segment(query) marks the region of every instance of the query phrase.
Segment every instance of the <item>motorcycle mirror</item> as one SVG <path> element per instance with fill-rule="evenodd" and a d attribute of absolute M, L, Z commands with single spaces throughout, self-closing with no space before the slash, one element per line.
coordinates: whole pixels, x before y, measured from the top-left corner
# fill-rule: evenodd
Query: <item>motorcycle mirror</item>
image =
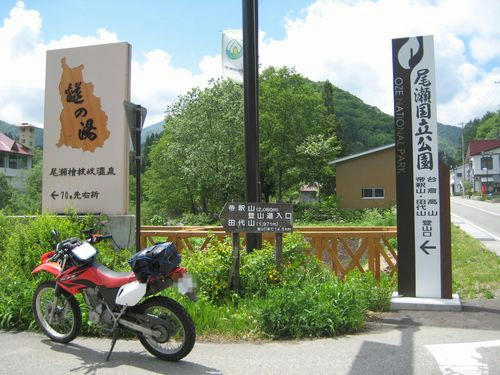
<path fill-rule="evenodd" d="M 52 237 L 58 242 L 59 242 L 59 234 L 56 230 L 52 229 L 51 232 Z"/>

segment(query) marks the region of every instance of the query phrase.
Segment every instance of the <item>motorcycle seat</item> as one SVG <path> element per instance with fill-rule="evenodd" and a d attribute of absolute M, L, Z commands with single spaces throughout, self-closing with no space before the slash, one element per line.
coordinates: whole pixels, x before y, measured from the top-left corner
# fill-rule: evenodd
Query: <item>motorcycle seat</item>
<path fill-rule="evenodd" d="M 117 288 L 123 285 L 136 280 L 136 277 L 133 271 L 127 272 L 118 272 L 114 271 L 99 263 L 95 262 L 92 265 L 96 271 L 99 275 L 103 282 L 103 285 L 108 288 Z"/>

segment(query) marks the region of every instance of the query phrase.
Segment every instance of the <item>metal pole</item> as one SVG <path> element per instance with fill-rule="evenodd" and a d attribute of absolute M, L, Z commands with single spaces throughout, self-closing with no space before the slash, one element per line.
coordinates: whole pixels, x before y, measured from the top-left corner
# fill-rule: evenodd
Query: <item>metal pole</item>
<path fill-rule="evenodd" d="M 246 178 L 246 202 L 259 202 L 259 137 L 258 114 L 258 40 L 257 36 L 258 28 L 258 11 L 257 0 L 243 0 L 242 6 L 243 14 L 243 48 L 244 70 L 244 102 L 245 124 L 245 156 Z M 251 252 L 254 249 L 260 247 L 260 236 L 257 234 L 247 234 L 247 251 Z"/>
<path fill-rule="evenodd" d="M 466 191 L 465 182 L 465 163 L 464 144 L 464 131 L 463 122 L 461 123 L 462 133 L 462 159 L 463 165 L 462 186 L 463 191 L 462 192 L 462 197 L 465 198 L 465 189 Z"/>
<path fill-rule="evenodd" d="M 142 115 L 140 110 L 141 106 L 138 104 L 136 112 L 135 137 L 135 149 L 136 171 L 136 252 L 139 252 L 141 250 L 140 239 L 141 217 L 141 152 L 141 133 Z"/>

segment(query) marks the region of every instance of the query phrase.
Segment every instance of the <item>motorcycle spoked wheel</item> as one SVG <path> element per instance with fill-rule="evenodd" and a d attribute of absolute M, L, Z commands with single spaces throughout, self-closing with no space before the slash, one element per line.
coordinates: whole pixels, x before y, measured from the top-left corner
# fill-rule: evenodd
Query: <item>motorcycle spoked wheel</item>
<path fill-rule="evenodd" d="M 148 315 L 152 315 L 157 318 L 162 319 L 164 323 L 159 324 L 155 322 L 145 323 L 148 328 L 160 333 L 159 337 L 148 336 L 141 333 L 136 333 L 142 345 L 153 355 L 163 360 L 172 361 L 177 361 L 183 358 L 190 353 L 194 345 L 196 338 L 195 327 L 192 319 L 184 307 L 175 301 L 169 298 L 161 296 L 156 296 L 145 301 L 136 307 L 135 312 L 141 314 Z"/>
<path fill-rule="evenodd" d="M 46 281 L 39 284 L 33 296 L 32 307 L 35 319 L 38 325 L 45 334 L 54 341 L 60 343 L 68 343 L 74 339 L 80 333 L 82 320 L 81 313 L 78 303 L 72 295 L 62 289 L 59 297 L 55 297 L 55 289 L 56 285 L 55 281 Z M 51 313 L 54 309 L 54 314 Z"/>

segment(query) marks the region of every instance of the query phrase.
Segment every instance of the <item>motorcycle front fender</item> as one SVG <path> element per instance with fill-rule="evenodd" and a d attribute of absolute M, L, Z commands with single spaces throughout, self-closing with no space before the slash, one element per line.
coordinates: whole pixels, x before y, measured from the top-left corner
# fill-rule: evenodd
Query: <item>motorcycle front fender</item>
<path fill-rule="evenodd" d="M 32 275 L 43 271 L 50 273 L 55 276 L 59 275 L 61 271 L 60 265 L 58 263 L 54 262 L 49 262 L 38 265 L 32 272 Z"/>

